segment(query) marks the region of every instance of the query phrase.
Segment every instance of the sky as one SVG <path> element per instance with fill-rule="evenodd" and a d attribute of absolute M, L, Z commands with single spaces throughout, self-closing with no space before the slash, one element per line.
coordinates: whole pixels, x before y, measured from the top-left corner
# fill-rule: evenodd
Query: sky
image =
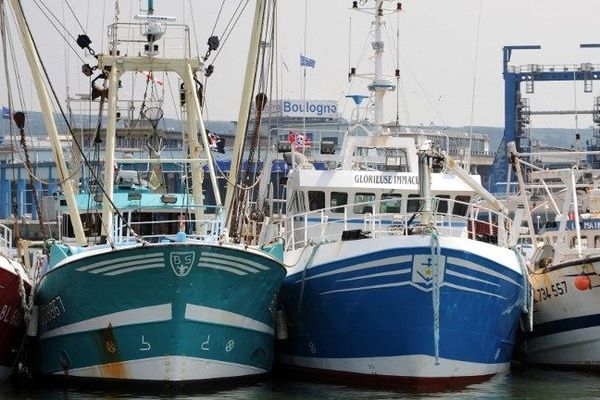
<path fill-rule="evenodd" d="M 384 72 L 392 74 L 396 67 L 396 29 L 399 20 L 401 87 L 400 123 L 415 125 L 468 126 L 504 126 L 502 65 L 502 47 L 506 45 L 539 44 L 543 49 L 514 52 L 511 64 L 579 64 L 585 62 L 600 64 L 600 49 L 580 49 L 578 44 L 600 42 L 597 18 L 600 13 L 600 3 L 596 0 L 573 0 L 569 2 L 554 0 L 404 0 L 400 16 L 393 15 L 386 20 L 386 60 Z M 368 14 L 351 11 L 351 0 L 279 0 L 276 48 L 280 62 L 281 77 L 276 88 L 281 98 L 302 99 L 302 71 L 298 58 L 306 47 L 306 55 L 317 61 L 314 69 L 307 69 L 306 99 L 339 101 L 345 117 L 349 117 L 352 105 L 344 96 L 348 94 L 367 94 L 366 81 L 356 80 L 349 86 L 347 75 L 350 66 L 358 67 L 360 73 L 373 70 L 368 57 L 359 57 L 367 42 L 371 18 Z M 207 117 L 211 120 L 237 120 L 255 0 L 250 0 L 235 29 L 224 45 L 207 88 Z M 31 0 L 23 0 L 25 11 L 53 83 L 62 99 L 66 98 L 67 81 L 70 95 L 89 91 L 89 81 L 80 72 L 81 62 Z M 155 14 L 178 17 L 176 22 L 191 25 L 193 48 L 197 45 L 201 53 L 206 52 L 206 41 L 216 23 L 216 34 L 222 32 L 239 0 L 155 0 Z M 105 25 L 113 21 L 115 14 L 115 0 L 70 0 L 77 22 L 63 0 L 42 0 L 73 36 L 81 33 L 79 22 L 92 40 L 92 47 L 99 53 L 107 45 Z M 528 96 L 532 110 L 591 110 L 600 90 L 599 80 L 592 94 L 583 94 L 583 83 L 536 84 L 536 93 Z M 584 128 L 592 125 L 591 117 L 580 115 L 577 120 L 572 116 L 532 118 L 532 127 Z M 27 109 L 39 110 L 22 52 L 17 50 L 17 59 Z M 140 1 L 119 1 L 119 21 L 126 22 L 139 11 Z M 394 92 L 386 96 L 385 119 L 395 121 L 397 98 Z M 176 113 L 172 102 L 165 105 L 166 116 L 174 117 Z M 0 102 L 7 104 L 6 86 L 0 86 Z M 134 89 L 125 84 L 121 96 L 128 97 Z M 93 65 L 94 59 L 78 49 L 78 54 Z M 224 4 L 221 16 L 217 21 L 220 5 Z M 394 9 L 396 2 L 386 2 Z M 139 78 L 135 91 L 139 94 Z"/>

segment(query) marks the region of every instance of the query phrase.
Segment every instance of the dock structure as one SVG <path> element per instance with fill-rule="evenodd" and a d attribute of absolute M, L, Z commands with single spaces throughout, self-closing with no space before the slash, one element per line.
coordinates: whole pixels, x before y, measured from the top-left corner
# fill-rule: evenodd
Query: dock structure
<path fill-rule="evenodd" d="M 541 45 L 517 45 L 503 47 L 504 106 L 505 123 L 503 138 L 496 153 L 489 181 L 489 190 L 495 193 L 505 190 L 508 177 L 508 171 L 509 165 L 507 147 L 510 142 L 515 142 L 517 153 L 531 153 L 530 123 L 532 115 L 576 115 L 591 114 L 595 125 L 594 135 L 590 150 L 600 149 L 600 96 L 595 99 L 593 109 L 587 107 L 580 110 L 531 110 L 528 99 L 524 95 L 534 95 L 537 83 L 576 82 L 583 82 L 584 93 L 593 93 L 593 82 L 600 79 L 600 64 L 585 62 L 573 64 L 549 65 L 534 64 L 520 65 L 510 65 L 513 50 L 541 50 Z M 600 44 L 581 44 L 580 48 L 600 48 Z M 600 167 L 600 158 L 596 157 L 594 162 Z M 576 141 L 579 141 L 579 132 L 575 132 Z"/>

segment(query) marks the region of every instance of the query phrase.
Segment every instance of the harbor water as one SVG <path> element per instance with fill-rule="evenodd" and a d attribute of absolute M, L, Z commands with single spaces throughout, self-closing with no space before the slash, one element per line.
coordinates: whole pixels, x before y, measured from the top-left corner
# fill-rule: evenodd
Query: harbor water
<path fill-rule="evenodd" d="M 161 387 L 146 389 L 119 387 L 111 388 L 78 386 L 77 388 L 55 386 L 49 387 L 27 387 L 23 385 L 7 384 L 0 386 L 0 399 L 5 400 L 37 399 L 52 400 L 145 399 L 200 399 L 207 400 L 226 399 L 230 400 L 257 399 L 263 400 L 268 399 L 294 400 L 305 399 L 358 400 L 409 399 L 529 399 L 600 399 L 600 373 L 568 371 L 556 371 L 527 367 L 517 367 L 509 373 L 498 376 L 486 382 L 452 390 L 431 393 L 410 391 L 399 389 L 378 389 L 326 384 L 288 378 L 282 379 L 271 379 L 252 385 L 222 388 L 216 387 L 209 389 L 190 387 L 176 389 Z"/>

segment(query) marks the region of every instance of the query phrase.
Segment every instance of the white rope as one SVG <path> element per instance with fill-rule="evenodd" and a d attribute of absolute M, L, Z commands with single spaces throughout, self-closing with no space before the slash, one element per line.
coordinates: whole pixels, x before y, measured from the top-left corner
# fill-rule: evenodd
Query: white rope
<path fill-rule="evenodd" d="M 435 357 L 435 365 L 439 365 L 439 346 L 440 332 L 439 334 L 440 326 L 440 272 L 439 263 L 441 259 L 441 250 L 439 242 L 439 237 L 437 231 L 433 228 L 431 231 L 431 250 L 433 274 L 433 289 L 432 294 L 433 316 L 434 349 Z"/>

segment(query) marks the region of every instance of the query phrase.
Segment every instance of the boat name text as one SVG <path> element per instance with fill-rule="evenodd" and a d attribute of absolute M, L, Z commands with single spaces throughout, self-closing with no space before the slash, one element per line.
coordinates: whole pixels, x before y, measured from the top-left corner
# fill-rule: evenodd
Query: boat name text
<path fill-rule="evenodd" d="M 358 174 L 354 176 L 354 182 L 358 184 L 365 184 L 388 185 L 414 185 L 418 184 L 418 176 L 400 175 L 370 175 Z"/>

